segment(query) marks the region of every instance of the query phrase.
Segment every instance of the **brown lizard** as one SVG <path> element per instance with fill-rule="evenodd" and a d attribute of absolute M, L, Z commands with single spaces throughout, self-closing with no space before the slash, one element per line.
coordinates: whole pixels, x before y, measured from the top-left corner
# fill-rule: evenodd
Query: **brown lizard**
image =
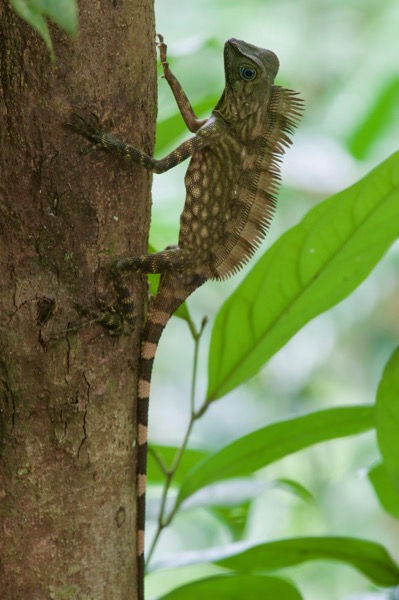
<path fill-rule="evenodd" d="M 151 373 L 159 339 L 170 317 L 192 292 L 209 279 L 223 279 L 239 270 L 251 257 L 266 233 L 274 212 L 280 177 L 279 163 L 303 108 L 302 100 L 293 91 L 273 85 L 280 64 L 274 52 L 234 39 L 227 40 L 224 49 L 225 90 L 208 119 L 197 118 L 181 86 L 169 68 L 163 36 L 158 36 L 163 74 L 171 88 L 188 129 L 195 134 L 166 157 L 158 160 L 104 132 L 98 122 L 88 122 L 75 115 L 70 127 L 105 149 L 116 151 L 152 172 L 163 173 L 191 156 L 185 179 L 186 199 L 181 217 L 178 245 L 153 254 L 121 258 L 114 263 L 113 272 L 120 310 L 119 314 L 105 312 L 97 319 L 118 334 L 134 325 L 134 310 L 124 278 L 126 271 L 162 274 L 157 294 L 152 302 L 142 336 L 137 406 L 137 475 L 138 505 L 137 509 L 138 595 L 139 600 L 144 599 L 144 535 L 148 413 Z"/>

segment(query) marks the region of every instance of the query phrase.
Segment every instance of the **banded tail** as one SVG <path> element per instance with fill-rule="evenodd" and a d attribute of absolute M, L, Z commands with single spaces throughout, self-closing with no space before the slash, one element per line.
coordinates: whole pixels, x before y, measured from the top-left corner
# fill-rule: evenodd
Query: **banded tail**
<path fill-rule="evenodd" d="M 173 314 L 189 295 L 205 282 L 205 278 L 176 273 L 167 273 L 162 276 L 157 294 L 152 303 L 142 335 L 137 400 L 137 566 L 138 588 L 138 600 L 144 600 L 144 574 L 145 570 L 144 549 L 145 514 L 145 501 L 147 466 L 148 415 L 151 377 L 153 365 L 159 341 L 166 325 Z"/>

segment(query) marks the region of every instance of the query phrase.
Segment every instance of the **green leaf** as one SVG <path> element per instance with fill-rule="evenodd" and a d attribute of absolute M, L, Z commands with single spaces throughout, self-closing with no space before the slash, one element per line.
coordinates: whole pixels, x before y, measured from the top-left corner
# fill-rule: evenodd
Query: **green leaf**
<path fill-rule="evenodd" d="M 369 471 L 368 476 L 371 483 L 382 507 L 395 518 L 399 520 L 399 491 L 393 484 L 392 480 L 388 474 L 384 464 L 382 463 L 375 466 Z"/>
<path fill-rule="evenodd" d="M 67 33 L 70 35 L 76 34 L 77 28 L 77 9 L 76 0 L 26 0 L 32 7 L 35 11 L 41 13 L 49 18 Z"/>
<path fill-rule="evenodd" d="M 70 35 L 76 34 L 77 28 L 77 11 L 76 0 L 11 0 L 11 3 L 17 15 L 29 23 L 42 36 L 53 57 L 53 50 L 52 43 L 47 24 L 45 18 L 49 18 Z"/>
<path fill-rule="evenodd" d="M 212 401 L 222 396 L 256 373 L 299 329 L 316 316 L 344 299 L 363 281 L 399 235 L 399 152 L 393 155 L 353 186 L 324 201 L 309 212 L 302 221 L 279 239 L 261 258 L 220 310 L 213 328 L 209 357 L 209 380 L 207 398 Z"/>
<path fill-rule="evenodd" d="M 397 121 L 397 107 L 399 103 L 399 77 L 394 77 L 388 81 L 378 95 L 371 110 L 358 126 L 349 140 L 348 145 L 349 149 L 356 158 L 360 159 L 364 159 L 369 153 L 374 144 L 382 137 L 383 133 Z"/>
<path fill-rule="evenodd" d="M 175 316 L 185 321 L 190 324 L 192 321 L 188 307 L 186 302 L 182 303 L 174 314 L 174 316 Z"/>
<path fill-rule="evenodd" d="M 320 442 L 363 432 L 374 426 L 374 406 L 361 406 L 334 408 L 313 413 L 270 425 L 240 438 L 218 452 L 203 460 L 198 466 L 188 473 L 180 488 L 177 501 L 180 505 L 184 500 L 200 489 L 212 483 L 226 479 L 248 475 L 283 457 Z"/>
<path fill-rule="evenodd" d="M 214 600 L 238 600 L 254 598 L 277 598 L 280 600 L 301 600 L 302 597 L 298 591 L 291 583 L 279 578 L 259 575 L 240 575 L 228 574 L 226 575 L 214 576 L 187 584 L 169 593 L 161 598 L 161 600 L 192 600 L 195 598 L 208 598 Z"/>
<path fill-rule="evenodd" d="M 168 468 L 170 467 L 174 460 L 179 448 L 170 446 L 155 445 L 151 444 L 148 453 L 148 464 L 147 471 L 149 483 L 154 482 L 160 482 L 165 480 L 165 476 L 158 462 L 155 458 L 153 452 L 157 454 Z M 208 453 L 204 451 L 191 449 L 186 449 L 181 460 L 178 468 L 173 478 L 174 483 L 180 483 L 182 480 L 191 469 L 208 455 Z"/>
<path fill-rule="evenodd" d="M 246 550 L 236 555 L 215 561 L 219 566 L 241 572 L 268 571 L 284 568 L 315 560 L 336 560 L 352 566 L 364 574 L 368 579 L 381 586 L 388 587 L 399 584 L 399 569 L 383 546 L 373 542 L 347 537 L 326 537 L 310 538 L 295 538 L 272 542 L 256 546 Z"/>
<path fill-rule="evenodd" d="M 160 154 L 170 147 L 172 145 L 184 134 L 193 135 L 188 131 L 179 111 L 174 109 L 174 114 L 167 118 L 157 122 L 156 149 L 156 154 Z M 202 114 L 210 114 L 219 99 L 219 96 L 211 95 L 206 97 L 196 104 L 195 108 L 196 113 L 200 119 Z"/>
<path fill-rule="evenodd" d="M 23 19 L 33 27 L 39 34 L 41 36 L 50 52 L 52 59 L 54 58 L 53 48 L 51 38 L 46 21 L 43 15 L 35 11 L 31 4 L 28 0 L 11 0 L 11 3 L 17 15 Z"/>
<path fill-rule="evenodd" d="M 398 434 L 399 430 L 399 346 L 391 356 L 384 370 L 383 375 L 378 388 L 376 400 L 376 417 L 377 439 L 380 450 L 384 460 L 385 467 L 395 487 L 399 491 L 399 438 Z"/>
<path fill-rule="evenodd" d="M 290 492 L 304 501 L 310 503 L 314 503 L 314 497 L 308 489 L 298 482 L 291 479 L 283 478 L 279 478 L 274 481 L 275 487 L 285 490 Z"/>
<path fill-rule="evenodd" d="M 245 536 L 245 532 L 247 525 L 248 514 L 252 504 L 250 500 L 239 503 L 237 502 L 235 506 L 212 506 L 211 509 L 212 514 L 223 524 L 223 526 L 229 530 L 230 539 L 237 541 L 242 540 Z"/>

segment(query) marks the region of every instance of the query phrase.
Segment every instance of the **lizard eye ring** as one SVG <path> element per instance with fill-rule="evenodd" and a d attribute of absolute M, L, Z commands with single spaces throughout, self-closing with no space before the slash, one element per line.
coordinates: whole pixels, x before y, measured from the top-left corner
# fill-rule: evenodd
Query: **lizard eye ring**
<path fill-rule="evenodd" d="M 249 66 L 244 66 L 240 67 L 240 72 L 241 78 L 248 81 L 253 80 L 256 76 L 256 71 L 253 67 Z"/>

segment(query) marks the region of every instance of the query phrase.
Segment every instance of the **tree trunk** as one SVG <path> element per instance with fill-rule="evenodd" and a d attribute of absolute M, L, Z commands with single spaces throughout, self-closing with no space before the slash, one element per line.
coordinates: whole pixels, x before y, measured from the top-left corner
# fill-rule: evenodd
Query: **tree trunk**
<path fill-rule="evenodd" d="M 0 374 L 0 596 L 1 600 L 95 599 L 135 599 L 135 396 L 143 288 L 141 279 L 132 279 L 132 289 L 138 310 L 138 328 L 132 337 L 114 338 L 103 334 L 100 326 L 87 326 L 73 333 L 67 327 L 85 320 L 76 310 L 76 304 L 93 308 L 97 299 L 114 300 L 108 267 L 115 256 L 140 253 L 146 250 L 150 203 L 150 177 L 147 172 L 99 150 L 85 156 L 78 152 L 88 144 L 63 125 L 73 111 L 87 117 L 94 111 L 109 128 L 150 154 L 153 150 L 156 85 L 153 0 L 80 0 L 80 34 L 73 40 L 51 26 L 57 63 L 52 66 L 44 43 L 31 28 L 12 13 L 7 0 L 0 0 Z"/>

